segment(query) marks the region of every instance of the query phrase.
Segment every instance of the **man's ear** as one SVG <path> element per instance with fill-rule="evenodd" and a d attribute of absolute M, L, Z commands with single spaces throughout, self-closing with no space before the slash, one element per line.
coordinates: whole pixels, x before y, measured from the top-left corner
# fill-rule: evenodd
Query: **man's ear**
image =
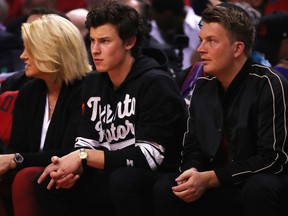
<path fill-rule="evenodd" d="M 127 39 L 125 43 L 126 49 L 132 49 L 134 46 L 136 42 L 136 36 L 132 36 L 131 38 Z"/>
<path fill-rule="evenodd" d="M 245 44 L 243 42 L 237 41 L 234 43 L 235 48 L 234 51 L 234 56 L 237 57 L 241 55 L 244 51 L 245 47 Z"/>

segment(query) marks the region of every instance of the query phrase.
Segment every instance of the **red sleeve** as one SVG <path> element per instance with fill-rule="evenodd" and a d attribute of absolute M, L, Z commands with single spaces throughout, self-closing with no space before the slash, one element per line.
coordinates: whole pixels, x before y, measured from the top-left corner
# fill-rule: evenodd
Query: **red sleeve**
<path fill-rule="evenodd" d="M 3 92 L 0 96 L 0 126 L 1 124 L 0 131 L 0 139 L 7 147 L 9 140 L 11 131 L 12 123 L 12 119 L 13 115 L 12 114 L 14 106 L 15 100 L 18 94 L 18 91 L 5 91 L 7 92 Z"/>

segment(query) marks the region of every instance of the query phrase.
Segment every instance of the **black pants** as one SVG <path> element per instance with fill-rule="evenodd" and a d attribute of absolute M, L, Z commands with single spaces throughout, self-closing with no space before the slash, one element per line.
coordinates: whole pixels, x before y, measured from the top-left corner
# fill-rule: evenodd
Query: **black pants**
<path fill-rule="evenodd" d="M 38 204 L 41 210 L 43 216 L 77 216 L 81 215 L 114 216 L 148 216 L 153 214 L 153 198 L 152 194 L 153 185 L 158 178 L 164 174 L 160 172 L 153 172 L 148 170 L 124 167 L 126 168 L 120 168 L 112 172 L 112 173 L 91 169 L 86 170 L 75 185 L 70 189 L 55 189 L 47 190 L 46 187 L 49 179 L 44 183 L 39 185 L 35 182 L 35 193 L 39 203 Z"/>
<path fill-rule="evenodd" d="M 243 216 L 253 216 L 257 215 L 266 216 L 276 216 L 280 215 L 281 209 L 281 203 L 287 199 L 287 186 L 288 176 L 279 176 L 267 174 L 256 174 L 248 179 L 246 182 L 240 185 L 229 188 L 213 188 L 209 189 L 196 201 L 191 203 L 187 203 L 175 196 L 172 192 L 171 187 L 175 185 L 175 179 L 179 174 L 174 173 L 165 176 L 161 178 L 155 183 L 153 191 L 154 195 L 154 216 L 165 216 L 186 215 L 196 213 L 196 214 L 207 215 L 211 213 L 226 216 L 236 215 Z"/>
<path fill-rule="evenodd" d="M 132 168 L 120 168 L 113 172 L 111 176 L 110 186 L 111 190 L 111 195 L 117 210 L 117 216 L 153 216 L 153 205 L 154 201 L 153 196 L 153 186 L 157 179 L 161 177 L 165 173 L 159 172 L 153 172 L 149 170 L 140 169 Z"/>
<path fill-rule="evenodd" d="M 73 187 L 69 189 L 56 189 L 54 188 L 48 191 L 46 187 L 51 178 L 47 178 L 46 181 L 39 185 L 39 184 L 35 182 L 35 193 L 42 216 L 68 216 L 91 215 L 104 215 L 111 216 L 117 215 L 113 204 L 110 198 L 109 180 L 110 174 L 109 172 L 104 172 L 94 169 L 87 168 L 84 173 Z"/>

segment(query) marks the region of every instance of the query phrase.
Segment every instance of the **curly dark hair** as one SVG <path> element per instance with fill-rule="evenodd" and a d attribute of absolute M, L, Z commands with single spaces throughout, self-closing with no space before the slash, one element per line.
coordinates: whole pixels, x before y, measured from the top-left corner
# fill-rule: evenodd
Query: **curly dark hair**
<path fill-rule="evenodd" d="M 134 56 L 138 54 L 140 49 L 140 45 L 142 42 L 148 30 L 146 26 L 142 21 L 137 11 L 134 9 L 116 0 L 107 0 L 100 6 L 95 7 L 91 9 L 87 16 L 85 24 L 87 29 L 90 30 L 91 27 L 96 28 L 102 25 L 107 24 L 111 24 L 115 26 L 118 32 L 120 38 L 124 41 L 129 39 L 134 36 L 136 36 L 136 41 L 135 45 L 132 49 L 132 55 Z"/>

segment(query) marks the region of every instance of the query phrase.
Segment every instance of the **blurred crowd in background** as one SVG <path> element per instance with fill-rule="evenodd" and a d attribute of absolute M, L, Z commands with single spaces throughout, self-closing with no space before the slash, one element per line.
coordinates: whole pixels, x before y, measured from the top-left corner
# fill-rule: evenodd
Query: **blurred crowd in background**
<path fill-rule="evenodd" d="M 198 24 L 201 18 L 201 12 L 207 7 L 224 2 L 219 0 L 118 0 L 123 1 L 136 9 L 147 23 L 150 29 L 148 34 L 149 40 L 145 46 L 160 48 L 167 54 L 172 76 L 176 76 L 179 71 L 187 68 L 191 65 L 200 60 L 196 51 L 199 41 L 198 36 L 199 28 Z M 82 33 L 88 47 L 89 47 L 89 37 L 85 28 L 85 23 L 86 15 L 91 7 L 100 5 L 104 0 L 0 0 L 0 72 L 11 72 L 23 69 L 24 65 L 19 56 L 23 49 L 23 45 L 21 37 L 21 26 L 24 21 L 25 23 L 32 8 L 43 8 L 56 10 L 67 15 L 72 22 L 79 28 Z M 267 66 L 275 66 L 287 60 L 288 40 L 288 0 L 225 0 L 243 7 L 250 14 L 257 28 L 257 32 L 255 46 L 255 52 L 252 57 L 258 62 Z"/>

